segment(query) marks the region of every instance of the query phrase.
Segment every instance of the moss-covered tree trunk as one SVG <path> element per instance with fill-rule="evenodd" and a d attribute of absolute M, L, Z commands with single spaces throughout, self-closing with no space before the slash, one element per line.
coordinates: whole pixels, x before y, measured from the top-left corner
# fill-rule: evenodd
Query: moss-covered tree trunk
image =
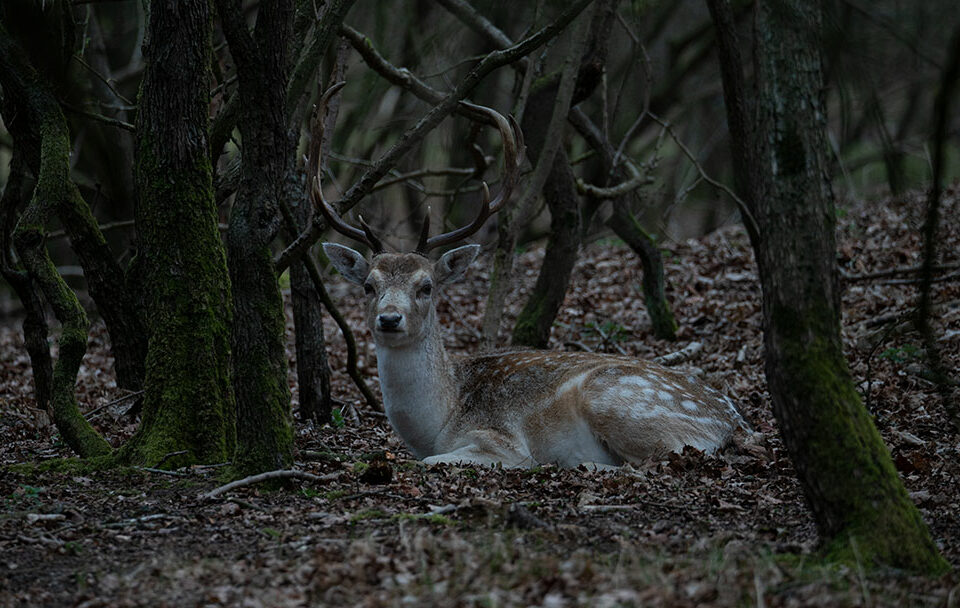
<path fill-rule="evenodd" d="M 570 108 L 594 89 L 602 71 L 602 62 L 592 60 L 604 16 L 595 12 L 588 25 L 574 25 L 569 41 L 568 56 L 561 71 L 545 77 L 533 86 L 521 120 L 530 158 L 537 166 L 537 173 L 548 167 L 549 171 L 541 190 L 551 214 L 551 230 L 536 283 L 517 319 L 511 338 L 512 344 L 542 348 L 547 346 L 552 326 L 564 298 L 572 271 L 578 257 L 581 238 L 580 202 L 572 169 L 562 142 L 563 130 Z"/>
<path fill-rule="evenodd" d="M 34 175 L 40 175 L 41 147 L 58 137 L 64 137 L 69 147 L 70 137 L 66 121 L 47 75 L 59 73 L 63 66 L 50 64 L 52 55 L 60 62 L 68 62 L 73 50 L 70 41 L 74 39 L 72 14 L 69 5 L 60 0 L 51 5 L 50 13 L 63 15 L 55 22 L 63 29 L 57 37 L 50 36 L 46 30 L 51 23 L 18 14 L 16 21 L 18 31 L 2 33 L 10 47 L 18 49 L 17 53 L 10 54 L 3 67 L 4 88 L 10 98 L 5 104 L 11 119 L 9 126 L 11 134 L 17 139 L 24 163 Z M 96 304 L 108 330 L 114 355 L 118 384 L 124 388 L 139 389 L 142 383 L 146 342 L 134 300 L 125 286 L 124 273 L 117 262 L 88 206 L 67 172 L 59 186 L 58 197 L 48 202 L 63 225 L 83 269 L 90 295 Z M 31 50 L 44 62 L 45 72 L 39 73 L 24 50 L 13 39 L 13 33 L 18 41 L 31 40 Z M 49 36 L 56 50 L 50 51 L 47 45 L 36 45 L 36 38 L 40 32 L 45 38 Z M 10 19 L 11 15 L 3 10 L 3 19 Z"/>
<path fill-rule="evenodd" d="M 780 431 L 794 464 L 830 557 L 873 565 L 887 565 L 918 572 L 938 572 L 946 567 L 914 505 L 910 502 L 886 448 L 860 400 L 843 353 L 840 332 L 840 295 L 835 258 L 835 215 L 825 153 L 825 110 L 818 40 L 821 26 L 820 5 L 796 0 L 779 0 L 757 4 L 755 71 L 757 82 L 754 104 L 747 100 L 729 6 L 725 0 L 708 0 L 716 23 L 734 154 L 752 154 L 734 160 L 745 197 L 760 231 L 752 235 L 762 285 L 767 378 Z M 753 105 L 755 122 L 745 113 L 748 105 Z"/>
<path fill-rule="evenodd" d="M 76 377 L 85 352 L 89 325 L 86 314 L 75 295 L 59 274 L 46 248 L 45 237 L 47 224 L 58 211 L 74 202 L 74 196 L 79 196 L 69 177 L 70 141 L 65 119 L 47 83 L 33 68 L 23 50 L 0 23 L 0 85 L 3 89 L 3 117 L 18 149 L 25 151 L 25 161 L 38 178 L 30 201 L 19 218 L 13 238 L 13 244 L 31 280 L 40 289 L 62 326 L 58 341 L 59 355 L 52 371 L 50 404 L 55 422 L 65 442 L 81 457 L 106 456 L 112 449 L 80 413 L 75 394 Z"/>
<path fill-rule="evenodd" d="M 0 81 L 4 94 L 3 115 L 17 148 L 27 150 L 28 164 L 32 164 L 37 180 L 32 196 L 17 224 L 12 242 L 32 282 L 41 290 L 62 326 L 58 342 L 59 355 L 52 371 L 50 404 L 55 422 L 65 442 L 81 457 L 104 455 L 110 452 L 110 446 L 85 420 L 79 410 L 75 394 L 76 377 L 86 348 L 88 322 L 85 312 L 73 292 L 62 279 L 46 249 L 45 236 L 46 226 L 62 202 L 70 197 L 72 184 L 69 180 L 70 143 L 65 121 L 46 84 L 31 66 L 24 52 L 13 40 L 4 26 L 0 23 Z"/>
<path fill-rule="evenodd" d="M 579 200 L 569 159 L 563 150 L 559 150 L 556 155 L 547 181 L 542 191 L 551 213 L 551 230 L 540 271 L 533 289 L 515 324 L 511 340 L 513 344 L 543 348 L 547 346 L 552 326 L 566 293 L 572 271 L 579 253 L 581 230 Z M 536 145 L 536 137 L 528 122 L 524 120 L 523 129 L 530 142 L 531 158 L 535 159 L 538 155 L 532 151 Z"/>
<path fill-rule="evenodd" d="M 666 283 L 662 255 L 653 238 L 647 233 L 627 206 L 626 201 L 622 198 L 613 201 L 612 213 L 606 225 L 631 248 L 641 261 L 642 273 L 641 287 L 647 312 L 650 318 L 654 335 L 658 338 L 672 340 L 676 337 L 677 323 L 666 297 Z"/>
<path fill-rule="evenodd" d="M 192 462 L 224 462 L 232 457 L 235 444 L 235 406 L 230 376 L 230 338 L 231 298 L 224 249 L 219 235 L 209 155 L 208 124 L 211 47 L 211 14 L 207 0 L 152 0 L 144 49 L 146 67 L 138 104 L 136 180 L 140 196 L 136 216 L 140 247 L 132 269 L 143 293 L 148 334 L 148 348 L 141 427 L 124 449 L 124 456 L 134 463 L 155 464 L 171 453 L 185 450 L 187 454 L 166 460 L 165 467 Z"/>
<path fill-rule="evenodd" d="M 285 198 L 285 178 L 295 145 L 286 122 L 286 83 L 290 67 L 288 54 L 294 14 L 293 0 L 283 0 L 261 5 L 253 32 L 248 31 L 239 2 L 232 0 L 218 0 L 217 5 L 224 32 L 237 66 L 241 104 L 238 126 L 242 137 L 242 173 L 240 186 L 231 214 L 227 236 L 228 260 L 233 287 L 234 317 L 232 340 L 234 359 L 234 385 L 237 397 L 238 419 L 238 447 L 234 462 L 234 473 L 239 476 L 290 467 L 293 461 L 293 431 L 284 337 L 285 323 L 282 301 L 270 246 L 281 225 L 280 201 Z"/>
<path fill-rule="evenodd" d="M 13 288 L 21 302 L 25 312 L 22 327 L 25 346 L 31 361 L 35 399 L 39 408 L 46 409 L 50 406 L 53 364 L 48 343 L 48 327 L 41 293 L 36 282 L 27 271 L 17 268 L 10 255 L 13 250 L 12 235 L 22 200 L 29 196 L 25 182 L 25 169 L 19 149 L 15 148 L 11 159 L 9 176 L 0 203 L 0 273 Z M 0 109 L 0 114 L 7 113 Z"/>

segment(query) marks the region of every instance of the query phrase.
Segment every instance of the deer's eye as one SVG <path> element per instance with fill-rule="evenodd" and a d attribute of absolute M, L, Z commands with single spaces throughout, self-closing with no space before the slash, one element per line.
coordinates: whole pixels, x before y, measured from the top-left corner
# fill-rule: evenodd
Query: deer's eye
<path fill-rule="evenodd" d="M 418 297 L 429 297 L 432 292 L 432 283 L 426 283 L 419 288 L 418 293 Z"/>
<path fill-rule="evenodd" d="M 363 285 L 364 290 L 367 295 L 371 295 L 375 292 L 373 285 L 368 282 Z"/>

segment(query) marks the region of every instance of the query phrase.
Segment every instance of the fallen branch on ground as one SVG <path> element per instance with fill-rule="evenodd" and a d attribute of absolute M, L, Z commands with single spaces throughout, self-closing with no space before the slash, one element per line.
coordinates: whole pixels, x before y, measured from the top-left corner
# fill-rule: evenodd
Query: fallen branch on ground
<path fill-rule="evenodd" d="M 290 470 L 277 470 L 258 474 L 234 481 L 203 494 L 198 497 L 201 500 L 209 500 L 233 489 L 271 480 L 280 479 L 300 479 L 319 483 L 333 480 L 339 476 L 339 473 L 330 474 L 321 476 L 316 475 L 302 471 Z"/>

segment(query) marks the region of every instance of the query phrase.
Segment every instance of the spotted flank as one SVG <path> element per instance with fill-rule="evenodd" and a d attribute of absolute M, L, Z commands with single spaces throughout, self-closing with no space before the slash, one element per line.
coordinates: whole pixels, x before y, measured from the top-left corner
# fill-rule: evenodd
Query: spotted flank
<path fill-rule="evenodd" d="M 495 409 L 498 417 L 517 418 L 515 425 L 526 439 L 525 447 L 533 460 L 571 466 L 584 462 L 616 465 L 626 462 L 639 462 L 690 446 L 708 452 L 714 452 L 728 442 L 735 428 L 746 425 L 730 400 L 711 388 L 692 382 L 683 375 L 661 366 L 624 357 L 601 356 L 589 353 L 539 353 L 535 351 L 515 351 L 473 357 L 460 363 L 458 372 L 462 379 L 465 410 L 472 413 L 468 424 L 483 424 L 484 415 Z"/>

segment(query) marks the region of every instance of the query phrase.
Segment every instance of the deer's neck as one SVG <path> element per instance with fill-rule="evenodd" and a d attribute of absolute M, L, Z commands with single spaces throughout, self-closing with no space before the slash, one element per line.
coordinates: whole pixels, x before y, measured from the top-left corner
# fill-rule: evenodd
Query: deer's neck
<path fill-rule="evenodd" d="M 378 369 L 385 411 L 391 424 L 415 456 L 420 459 L 438 453 L 437 438 L 452 414 L 456 405 L 457 391 L 451 363 L 440 338 L 436 332 L 432 332 L 422 341 L 405 347 L 389 347 L 377 344 Z"/>

